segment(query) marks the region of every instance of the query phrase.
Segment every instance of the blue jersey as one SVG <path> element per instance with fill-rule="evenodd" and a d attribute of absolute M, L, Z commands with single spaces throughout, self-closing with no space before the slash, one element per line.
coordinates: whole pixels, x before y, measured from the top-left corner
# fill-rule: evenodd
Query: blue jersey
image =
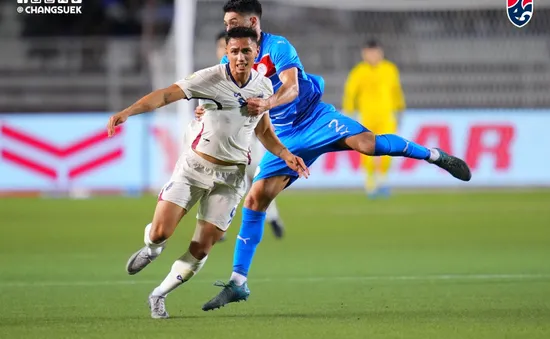
<path fill-rule="evenodd" d="M 299 96 L 293 101 L 287 104 L 278 106 L 270 110 L 270 115 L 273 125 L 278 132 L 292 127 L 304 120 L 314 112 L 316 106 L 320 101 L 323 93 L 324 85 L 324 81 L 320 76 L 316 76 L 305 73 L 304 68 L 295 49 L 289 41 L 284 37 L 262 32 L 260 43 L 260 52 L 255 61 L 254 69 L 271 80 L 275 93 L 279 89 L 282 84 L 279 78 L 279 74 L 284 71 L 294 67 L 298 69 L 298 74 Z M 228 62 L 227 56 L 224 56 L 221 61 L 223 64 Z"/>

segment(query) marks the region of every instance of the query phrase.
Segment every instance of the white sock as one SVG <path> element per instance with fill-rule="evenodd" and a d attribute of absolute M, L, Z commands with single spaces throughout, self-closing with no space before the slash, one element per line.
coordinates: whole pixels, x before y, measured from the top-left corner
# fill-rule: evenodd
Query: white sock
<path fill-rule="evenodd" d="M 166 295 L 191 278 L 200 271 L 207 259 L 207 256 L 201 260 L 197 259 L 192 255 L 188 251 L 173 264 L 170 272 L 158 287 L 153 290 L 152 295 L 166 297 Z"/>
<path fill-rule="evenodd" d="M 242 285 L 247 281 L 247 277 L 238 273 L 234 272 L 232 272 L 230 280 L 235 282 L 237 286 L 241 286 Z"/>
<path fill-rule="evenodd" d="M 278 210 L 276 204 L 275 200 L 273 200 L 268 207 L 266 211 L 266 219 L 269 223 L 269 221 L 277 220 L 280 218 Z"/>
<path fill-rule="evenodd" d="M 430 155 L 428 161 L 432 163 L 438 160 L 440 156 L 439 150 L 431 148 L 430 151 Z"/>
<path fill-rule="evenodd" d="M 144 233 L 144 242 L 145 244 L 148 248 L 148 254 L 151 256 L 156 257 L 161 254 L 161 253 L 165 247 L 166 243 L 166 240 L 158 244 L 152 242 L 149 235 L 152 225 L 151 223 L 146 226 Z"/>

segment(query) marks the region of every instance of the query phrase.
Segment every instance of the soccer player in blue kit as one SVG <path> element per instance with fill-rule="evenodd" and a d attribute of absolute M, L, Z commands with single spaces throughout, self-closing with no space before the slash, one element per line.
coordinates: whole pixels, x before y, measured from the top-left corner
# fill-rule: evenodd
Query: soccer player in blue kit
<path fill-rule="evenodd" d="M 302 158 L 308 167 L 322 154 L 335 151 L 354 150 L 369 156 L 400 156 L 427 161 L 447 171 L 454 177 L 463 181 L 469 181 L 471 177 L 470 169 L 464 161 L 439 149 L 430 149 L 394 134 L 375 135 L 355 120 L 336 111 L 335 107 L 321 101 L 324 88 L 324 80 L 320 77 L 306 73 L 295 49 L 286 38 L 261 31 L 260 24 L 262 13 L 262 6 L 258 0 L 230 0 L 224 6 L 224 22 L 226 29 L 243 26 L 255 29 L 260 37 L 260 52 L 255 61 L 254 68 L 272 81 L 275 94 L 268 98 L 252 98 L 247 101 L 248 113 L 259 114 L 268 110 L 277 135 L 292 153 Z M 299 177 L 276 154 L 266 153 L 260 161 L 252 186 L 245 198 L 242 213 L 242 222 L 234 253 L 233 271 L 229 282 L 220 284 L 223 290 L 201 308 L 206 311 L 218 308 L 230 303 L 248 299 L 250 292 L 247 283 L 247 277 L 256 248 L 262 239 L 266 210 L 272 200 Z M 224 57 L 221 62 L 226 63 L 228 57 Z"/>

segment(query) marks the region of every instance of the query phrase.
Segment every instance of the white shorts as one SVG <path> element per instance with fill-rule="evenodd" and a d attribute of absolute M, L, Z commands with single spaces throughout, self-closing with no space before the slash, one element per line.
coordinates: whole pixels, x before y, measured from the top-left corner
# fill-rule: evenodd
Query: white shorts
<path fill-rule="evenodd" d="M 256 170 L 259 163 L 264 154 L 265 154 L 266 150 L 265 148 L 257 138 L 256 136 L 253 136 L 253 141 L 252 139 L 250 150 L 251 162 L 249 166 L 248 165 L 246 170 L 248 178 L 253 178 L 255 175 Z"/>
<path fill-rule="evenodd" d="M 223 231 L 227 230 L 239 204 L 247 190 L 245 178 L 245 165 L 224 166 L 211 163 L 197 155 L 194 151 L 190 150 L 179 158 L 170 181 L 164 185 L 159 194 L 159 201 L 169 201 L 189 211 L 200 199 L 200 203 L 197 218 L 213 224 Z"/>

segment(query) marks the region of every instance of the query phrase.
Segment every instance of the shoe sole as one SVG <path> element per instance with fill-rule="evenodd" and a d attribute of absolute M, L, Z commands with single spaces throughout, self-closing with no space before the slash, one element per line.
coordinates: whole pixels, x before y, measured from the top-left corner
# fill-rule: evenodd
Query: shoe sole
<path fill-rule="evenodd" d="M 231 303 L 236 303 L 234 302 L 240 303 L 242 301 L 247 301 L 248 297 L 246 298 L 235 301 L 230 302 L 220 306 L 206 309 L 202 308 L 202 310 L 206 312 L 211 311 L 217 310 L 222 308 Z"/>

